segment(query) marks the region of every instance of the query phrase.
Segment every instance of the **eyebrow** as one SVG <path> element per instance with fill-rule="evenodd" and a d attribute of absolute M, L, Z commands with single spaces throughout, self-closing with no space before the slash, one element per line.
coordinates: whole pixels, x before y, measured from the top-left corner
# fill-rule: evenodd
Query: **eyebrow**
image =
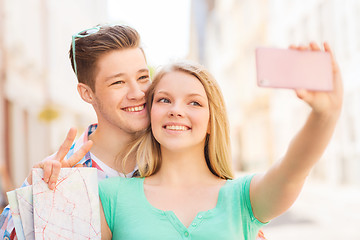
<path fill-rule="evenodd" d="M 204 96 L 197 93 L 192 93 L 185 95 L 188 97 L 200 97 L 204 99 L 207 99 L 207 96 L 204 97 Z M 164 94 L 170 96 L 168 95 L 172 95 L 171 94 L 164 90 L 160 90 L 154 93 L 157 94 Z"/>
<path fill-rule="evenodd" d="M 106 78 L 105 82 L 106 81 L 111 80 L 111 79 L 119 77 L 126 75 L 126 74 L 121 72 L 107 77 Z M 137 74 L 146 72 L 147 73 L 151 72 L 148 70 L 150 69 L 145 68 L 143 69 L 141 69 L 137 71 Z"/>

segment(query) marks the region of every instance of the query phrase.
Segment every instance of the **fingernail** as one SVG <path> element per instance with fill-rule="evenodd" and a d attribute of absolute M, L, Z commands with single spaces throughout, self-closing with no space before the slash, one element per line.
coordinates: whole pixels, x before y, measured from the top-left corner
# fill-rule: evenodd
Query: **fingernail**
<path fill-rule="evenodd" d="M 50 185 L 50 189 L 52 189 L 52 191 L 55 187 L 55 183 L 53 183 Z"/>

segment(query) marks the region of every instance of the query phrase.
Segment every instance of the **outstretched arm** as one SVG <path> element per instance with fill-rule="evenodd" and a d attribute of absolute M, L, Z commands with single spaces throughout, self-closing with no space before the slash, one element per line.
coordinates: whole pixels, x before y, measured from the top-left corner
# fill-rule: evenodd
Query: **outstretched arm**
<path fill-rule="evenodd" d="M 321 157 L 327 146 L 332 136 L 341 111 L 343 92 L 342 82 L 339 69 L 329 46 L 325 42 L 324 47 L 325 51 L 330 53 L 332 58 L 333 76 L 333 91 L 329 92 L 318 92 L 302 90 L 296 90 L 297 96 L 308 104 L 312 110 L 304 126 L 292 140 L 285 155 L 280 161 L 276 163 L 264 174 L 256 175 L 251 182 L 250 195 L 252 205 L 254 213 L 259 221 L 266 222 L 286 211 L 294 202 L 298 196 L 309 173 L 315 164 Z M 309 47 L 290 47 L 302 51 L 309 50 L 316 51 L 320 51 L 320 48 L 314 43 L 310 43 Z"/>

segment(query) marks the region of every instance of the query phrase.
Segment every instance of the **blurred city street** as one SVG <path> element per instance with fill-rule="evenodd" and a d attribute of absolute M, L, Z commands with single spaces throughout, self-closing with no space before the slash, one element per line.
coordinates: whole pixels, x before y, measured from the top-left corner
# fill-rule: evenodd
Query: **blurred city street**
<path fill-rule="evenodd" d="M 100 25 L 124 24 L 135 28 L 140 33 L 142 45 L 152 75 L 163 64 L 182 58 L 202 63 L 217 80 L 225 99 L 229 123 L 233 164 L 238 176 L 267 168 L 283 155 L 290 141 L 304 123 L 310 111 L 309 105 L 297 98 L 292 89 L 264 88 L 257 85 L 256 51 L 257 47 L 287 48 L 291 45 L 307 46 L 311 41 L 318 44 L 329 43 L 341 70 L 344 88 L 343 109 L 332 139 L 323 156 L 314 168 L 297 201 L 287 212 L 270 222 L 263 230 L 267 240 L 360 240 L 360 47 L 360 0 L 313 0 L 309 1 L 289 0 L 179 0 L 175 1 L 157 0 L 150 1 L 140 0 L 94 0 L 90 1 L 80 0 L 48 1 L 0 0 L 0 96 L 0 209 L 7 201 L 6 192 L 21 185 L 34 164 L 57 151 L 71 126 L 78 130 L 78 138 L 90 124 L 98 122 L 93 107 L 80 97 L 77 90 L 78 79 L 72 68 L 74 61 L 69 58 L 69 46 L 75 46 L 75 39 L 80 30 Z"/>
<path fill-rule="evenodd" d="M 360 222 L 360 188 L 345 186 L 331 186 L 320 183 L 317 183 L 312 180 L 308 180 L 300 196 L 291 209 L 281 216 L 274 220 L 263 229 L 264 233 L 268 240 L 324 240 L 341 240 L 345 239 L 352 240 L 360 240 L 360 234 L 359 226 Z"/>

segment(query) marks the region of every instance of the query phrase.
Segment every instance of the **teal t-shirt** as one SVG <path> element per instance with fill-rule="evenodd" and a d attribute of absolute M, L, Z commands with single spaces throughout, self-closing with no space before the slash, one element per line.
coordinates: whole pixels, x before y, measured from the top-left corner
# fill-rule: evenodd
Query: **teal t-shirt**
<path fill-rule="evenodd" d="M 99 183 L 99 193 L 103 207 L 106 220 L 113 235 L 113 239 L 128 239 L 135 240 L 139 239 L 156 240 L 162 239 L 171 240 L 188 239 L 197 240 L 225 239 L 248 240 L 254 240 L 259 230 L 264 224 L 258 221 L 253 214 L 250 201 L 250 183 L 253 176 L 247 176 L 234 180 L 227 180 L 226 184 L 219 191 L 217 206 L 209 211 L 199 212 L 191 224 L 188 228 L 184 226 L 172 211 L 163 211 L 152 206 L 147 200 L 145 195 L 143 186 L 144 178 L 123 178 L 117 177 L 104 180 Z"/>

